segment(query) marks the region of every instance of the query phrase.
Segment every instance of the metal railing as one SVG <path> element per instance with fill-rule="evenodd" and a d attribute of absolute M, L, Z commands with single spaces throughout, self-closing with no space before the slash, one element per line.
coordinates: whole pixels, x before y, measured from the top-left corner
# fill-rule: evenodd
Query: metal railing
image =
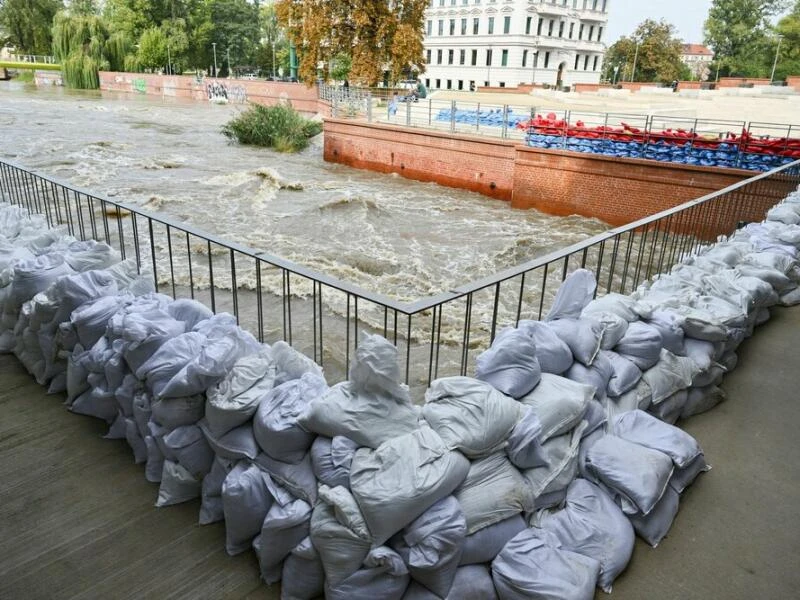
<path fill-rule="evenodd" d="M 323 366 L 331 383 L 345 378 L 362 332 L 379 333 L 398 346 L 406 381 L 418 395 L 436 377 L 471 373 L 475 355 L 489 346 L 499 330 L 527 318 L 538 319 L 546 314 L 561 281 L 574 269 L 585 268 L 595 272 L 599 295 L 610 292 L 629 293 L 650 277 L 666 270 L 682 258 L 722 235 L 731 234 L 740 222 L 762 220 L 767 210 L 800 185 L 800 161 L 759 175 L 722 190 L 510 268 L 502 272 L 440 294 L 409 303 L 400 302 L 252 248 L 233 243 L 160 214 L 155 214 L 124 203 L 116 202 L 9 162 L 0 161 L 0 199 L 45 215 L 50 226 L 61 226 L 77 238 L 103 240 L 118 249 L 124 258 L 134 258 L 141 271 L 152 270 L 158 290 L 176 297 L 191 297 L 206 303 L 214 312 L 225 310 L 234 314 L 241 325 L 268 343 L 282 338 Z"/>
<path fill-rule="evenodd" d="M 44 64 L 56 64 L 56 60 L 54 56 L 44 55 L 16 54 L 9 54 L 7 58 L 2 59 L 12 62 L 33 63 Z"/>

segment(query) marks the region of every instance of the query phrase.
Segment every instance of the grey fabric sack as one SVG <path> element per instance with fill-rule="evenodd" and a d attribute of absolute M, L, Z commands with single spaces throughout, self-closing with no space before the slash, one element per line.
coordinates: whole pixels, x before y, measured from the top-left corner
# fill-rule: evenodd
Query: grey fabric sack
<path fill-rule="evenodd" d="M 156 507 L 162 507 L 190 501 L 200 496 L 201 486 L 201 481 L 195 477 L 179 464 L 168 460 L 164 460 Z"/>
<path fill-rule="evenodd" d="M 200 428 L 195 425 L 178 427 L 163 437 L 163 441 L 176 457 L 178 463 L 190 472 L 196 479 L 201 479 L 210 471 L 214 458 L 214 452 L 208 444 Z"/>
<path fill-rule="evenodd" d="M 353 457 L 359 446 L 344 436 L 337 436 L 331 439 L 323 436 L 318 436 L 314 441 L 311 447 L 310 452 L 312 467 L 315 477 L 321 482 L 331 487 L 342 486 L 350 490 L 350 471 Z"/>
<path fill-rule="evenodd" d="M 234 467 L 236 463 L 231 460 L 215 457 L 211 469 L 207 475 L 203 478 L 201 490 L 201 505 L 199 515 L 199 525 L 205 525 L 224 520 L 224 510 L 222 500 L 222 486 L 226 477 Z"/>
<path fill-rule="evenodd" d="M 271 478 L 287 489 L 294 497 L 302 499 L 311 505 L 315 505 L 318 497 L 317 488 L 317 482 L 312 469 L 310 454 L 306 454 L 302 460 L 294 464 L 276 460 L 261 452 L 255 459 L 255 463 L 269 474 Z"/>
<path fill-rule="evenodd" d="M 542 370 L 536 355 L 536 348 L 534 340 L 523 331 L 518 329 L 509 328 L 500 332 L 489 349 L 480 354 L 476 359 L 476 378 L 490 384 L 505 395 L 515 398 L 519 398 L 530 392 L 539 382 Z"/>
<path fill-rule="evenodd" d="M 465 537 L 462 555 L 460 561 L 460 566 L 491 562 L 507 542 L 523 530 L 527 529 L 527 525 L 523 517 L 519 514 L 488 526 Z"/>
<path fill-rule="evenodd" d="M 669 531 L 679 508 L 679 494 L 669 486 L 663 496 L 648 515 L 643 515 L 639 513 L 629 516 L 637 535 L 655 549 Z"/>
<path fill-rule="evenodd" d="M 572 430 L 581 420 L 594 393 L 593 387 L 560 376 L 544 373 L 539 385 L 529 394 L 520 399 L 521 403 L 531 408 L 541 424 L 540 441 L 543 442 Z"/>
<path fill-rule="evenodd" d="M 518 329 L 532 338 L 536 349 L 536 356 L 542 372 L 558 375 L 562 374 L 571 366 L 573 359 L 571 350 L 546 323 L 538 321 L 523 320 L 518 323 Z"/>
<path fill-rule="evenodd" d="M 613 397 L 618 397 L 634 388 L 642 376 L 641 370 L 632 362 L 628 359 L 614 352 L 604 350 L 604 354 L 609 361 L 612 367 L 612 375 L 608 382 L 606 389 L 606 395 Z"/>
<path fill-rule="evenodd" d="M 281 600 L 313 600 L 323 595 L 324 591 L 324 581 L 325 575 L 319 555 L 312 543 L 310 537 L 307 537 L 296 546 L 285 560 L 282 569 Z"/>
<path fill-rule="evenodd" d="M 681 429 L 668 424 L 640 410 L 636 410 L 621 415 L 612 422 L 610 429 L 616 435 L 631 442 L 662 452 L 671 458 L 675 466 L 679 469 L 686 467 L 699 456 L 702 455 L 702 450 L 696 440 L 690 435 Z"/>
<path fill-rule="evenodd" d="M 562 319 L 547 322 L 547 326 L 557 334 L 559 338 L 567 344 L 575 360 L 586 366 L 591 366 L 601 348 L 602 339 L 605 325 L 591 318 L 581 318 L 579 319 Z"/>
<path fill-rule="evenodd" d="M 282 573 L 282 563 L 292 550 L 309 535 L 309 531 L 312 508 L 309 504 L 302 500 L 294 500 L 283 505 L 276 499 L 265 517 L 260 534 L 254 544 L 258 555 L 262 579 L 269 584 L 280 580 Z"/>
<path fill-rule="evenodd" d="M 231 460 L 237 460 L 245 458 L 253 460 L 258 456 L 259 450 L 254 435 L 251 421 L 246 422 L 242 425 L 231 430 L 219 437 L 212 435 L 204 418 L 198 422 L 198 425 L 203 432 L 209 444 L 217 456 Z"/>
<path fill-rule="evenodd" d="M 449 593 L 446 597 L 438 596 L 417 582 L 412 581 L 405 593 L 402 600 L 497 600 L 497 596 L 492 579 L 490 569 L 484 564 L 463 566 L 456 571 L 454 581 Z"/>
<path fill-rule="evenodd" d="M 410 580 L 407 568 L 400 556 L 388 547 L 382 546 L 372 549 L 365 559 L 363 567 L 341 582 L 334 585 L 326 581 L 325 596 L 327 600 L 374 600 L 378 598 L 382 600 L 401 600 L 408 586 Z"/>
<path fill-rule="evenodd" d="M 265 518 L 273 502 L 273 498 L 268 487 L 270 477 L 257 466 L 247 461 L 241 461 L 227 474 L 222 487 L 222 494 L 226 534 L 226 552 L 232 556 L 242 553 L 250 548 L 253 540 L 260 532 Z"/>
<path fill-rule="evenodd" d="M 617 353 L 630 360 L 642 371 L 650 368 L 658 362 L 663 344 L 661 335 L 658 329 L 641 321 L 637 321 L 630 324 L 624 336 L 614 348 Z"/>

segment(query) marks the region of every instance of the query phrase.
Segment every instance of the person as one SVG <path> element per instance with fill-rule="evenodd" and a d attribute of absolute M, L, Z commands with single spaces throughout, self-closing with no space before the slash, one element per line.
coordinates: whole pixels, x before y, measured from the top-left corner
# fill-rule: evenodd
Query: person
<path fill-rule="evenodd" d="M 389 104 L 388 108 L 389 116 L 391 117 L 396 115 L 398 107 L 398 96 L 396 92 L 395 92 Z"/>
<path fill-rule="evenodd" d="M 673 80 L 672 84 L 671 85 L 673 92 L 677 92 L 679 83 L 677 80 Z"/>
<path fill-rule="evenodd" d="M 343 85 L 343 89 L 344 87 L 345 91 L 349 90 L 349 81 L 346 79 L 345 78 Z"/>
<path fill-rule="evenodd" d="M 421 82 L 423 81 L 419 81 L 417 85 L 417 90 L 416 88 L 418 98 L 426 98 L 427 94 L 427 90 L 426 86 Z"/>

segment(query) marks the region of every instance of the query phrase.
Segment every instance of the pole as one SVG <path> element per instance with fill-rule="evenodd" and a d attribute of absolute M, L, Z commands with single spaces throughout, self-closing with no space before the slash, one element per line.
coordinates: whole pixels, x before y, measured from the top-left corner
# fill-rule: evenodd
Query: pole
<path fill-rule="evenodd" d="M 487 65 L 487 85 L 491 88 L 491 65 L 493 57 L 492 54 L 492 47 L 490 44 L 488 48 Z"/>
<path fill-rule="evenodd" d="M 770 83 L 773 82 L 777 65 L 779 56 L 779 52 L 782 39 L 783 35 L 778 35 L 778 40 L 775 57 L 771 73 L 770 79 Z"/>
<path fill-rule="evenodd" d="M 213 53 L 214 67 L 214 76 L 216 79 L 217 75 L 217 70 L 216 49 L 216 42 L 212 42 Z"/>
<path fill-rule="evenodd" d="M 229 47 L 227 47 L 226 50 L 227 59 L 228 67 L 228 78 L 231 78 L 231 69 L 230 60 Z"/>
<path fill-rule="evenodd" d="M 535 51 L 532 55 L 532 84 L 535 88 L 535 78 L 538 59 L 539 52 Z"/>
<path fill-rule="evenodd" d="M 272 44 L 272 73 L 273 79 L 275 78 L 276 74 L 276 69 L 275 64 L 276 66 L 275 55 L 275 42 L 273 39 Z"/>
<path fill-rule="evenodd" d="M 168 42 L 167 46 L 168 56 L 168 74 L 172 75 L 171 63 L 171 59 L 170 46 Z"/>
<path fill-rule="evenodd" d="M 634 61 L 633 60 L 633 65 L 630 82 L 633 82 L 635 77 L 635 72 L 638 56 L 638 52 L 639 44 L 638 40 L 636 43 Z"/>

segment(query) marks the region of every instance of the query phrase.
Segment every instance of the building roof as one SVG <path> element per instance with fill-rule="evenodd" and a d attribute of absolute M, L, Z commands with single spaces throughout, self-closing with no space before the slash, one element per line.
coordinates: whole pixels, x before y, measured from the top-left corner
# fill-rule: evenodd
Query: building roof
<path fill-rule="evenodd" d="M 682 55 L 705 55 L 711 57 L 714 55 L 713 51 L 701 44 L 683 44 L 682 49 Z"/>

